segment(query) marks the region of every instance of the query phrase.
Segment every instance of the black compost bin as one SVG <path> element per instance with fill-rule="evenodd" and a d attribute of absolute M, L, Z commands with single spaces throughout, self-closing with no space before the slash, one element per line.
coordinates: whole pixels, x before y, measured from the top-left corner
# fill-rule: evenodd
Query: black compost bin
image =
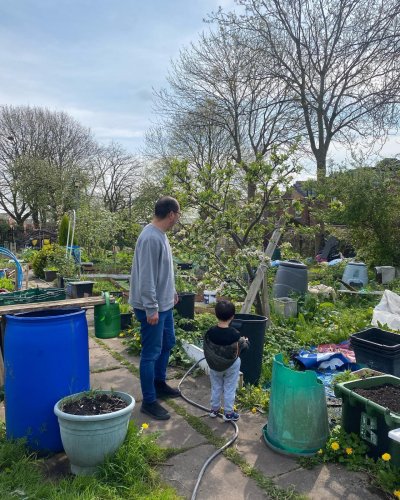
<path fill-rule="evenodd" d="M 257 384 L 261 375 L 263 351 L 267 319 L 265 316 L 250 314 L 236 314 L 231 324 L 231 326 L 237 329 L 243 337 L 247 337 L 250 343 L 250 348 L 242 352 L 240 356 L 241 360 L 241 370 L 243 374 L 244 383 Z"/>
<path fill-rule="evenodd" d="M 195 293 L 185 292 L 178 294 L 179 298 L 179 302 L 174 306 L 180 316 L 183 318 L 194 319 L 195 303 Z"/>

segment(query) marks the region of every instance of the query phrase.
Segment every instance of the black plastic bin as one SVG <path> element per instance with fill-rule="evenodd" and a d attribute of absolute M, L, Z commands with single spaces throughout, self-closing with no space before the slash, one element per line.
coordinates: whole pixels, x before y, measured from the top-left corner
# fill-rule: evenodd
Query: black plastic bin
<path fill-rule="evenodd" d="M 70 281 L 67 286 L 67 293 L 73 298 L 81 298 L 85 297 L 92 296 L 94 282 L 90 281 Z"/>
<path fill-rule="evenodd" d="M 174 306 L 180 316 L 183 318 L 194 319 L 195 305 L 195 293 L 184 292 L 186 293 L 178 293 L 179 298 L 179 302 Z"/>
<path fill-rule="evenodd" d="M 350 340 L 350 344 L 354 351 L 357 363 L 361 365 L 365 365 L 372 369 L 396 376 L 400 376 L 400 335 L 398 334 L 373 327 L 351 335 Z"/>
<path fill-rule="evenodd" d="M 241 370 L 243 374 L 244 383 L 252 384 L 254 385 L 258 383 L 261 374 L 264 344 L 267 319 L 265 316 L 250 314 L 236 314 L 231 324 L 231 326 L 237 329 L 243 337 L 247 337 L 250 343 L 250 348 L 242 352 L 240 356 L 241 360 Z"/>

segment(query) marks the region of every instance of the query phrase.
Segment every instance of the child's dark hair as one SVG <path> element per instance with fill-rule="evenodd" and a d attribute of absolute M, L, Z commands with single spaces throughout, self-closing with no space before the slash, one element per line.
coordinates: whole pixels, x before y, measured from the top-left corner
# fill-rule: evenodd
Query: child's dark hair
<path fill-rule="evenodd" d="M 233 317 L 235 314 L 235 308 L 234 304 L 227 300 L 221 300 L 216 303 L 215 308 L 215 312 L 216 316 L 219 320 L 226 321 Z"/>

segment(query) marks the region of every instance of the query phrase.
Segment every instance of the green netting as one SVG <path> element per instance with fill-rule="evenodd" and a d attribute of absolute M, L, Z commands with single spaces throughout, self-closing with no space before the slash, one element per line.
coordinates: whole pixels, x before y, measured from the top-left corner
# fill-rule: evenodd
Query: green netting
<path fill-rule="evenodd" d="M 65 290 L 61 288 L 48 288 L 44 289 L 36 288 L 26 290 L 11 292 L 10 293 L 0 294 L 0 306 L 32 303 L 53 301 L 60 300 L 64 300 L 66 296 Z"/>

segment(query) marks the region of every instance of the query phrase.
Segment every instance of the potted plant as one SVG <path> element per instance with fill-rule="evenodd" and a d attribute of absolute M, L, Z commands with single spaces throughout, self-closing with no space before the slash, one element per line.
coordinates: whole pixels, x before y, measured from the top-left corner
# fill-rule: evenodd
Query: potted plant
<path fill-rule="evenodd" d="M 119 298 L 118 302 L 120 311 L 121 321 L 121 330 L 124 330 L 131 327 L 133 314 L 131 305 L 129 303 L 123 302 Z"/>
<path fill-rule="evenodd" d="M 57 273 L 58 269 L 56 266 L 50 266 L 45 269 L 44 270 L 45 277 L 45 281 L 50 282 L 55 281 L 57 277 Z"/>
<path fill-rule="evenodd" d="M 71 463 L 71 473 L 78 475 L 91 475 L 95 473 L 97 466 L 103 463 L 106 457 L 113 454 L 118 449 L 125 439 L 131 414 L 135 404 L 134 398 L 125 392 L 95 390 L 74 394 L 61 399 L 54 405 L 54 412 L 57 416 L 60 427 L 61 439 L 66 453 Z"/>
<path fill-rule="evenodd" d="M 175 284 L 179 299 L 178 303 L 175 306 L 175 308 L 181 317 L 190 319 L 194 319 L 195 304 L 195 300 L 197 285 L 195 276 L 189 273 L 183 273 L 178 270 L 176 274 Z"/>

